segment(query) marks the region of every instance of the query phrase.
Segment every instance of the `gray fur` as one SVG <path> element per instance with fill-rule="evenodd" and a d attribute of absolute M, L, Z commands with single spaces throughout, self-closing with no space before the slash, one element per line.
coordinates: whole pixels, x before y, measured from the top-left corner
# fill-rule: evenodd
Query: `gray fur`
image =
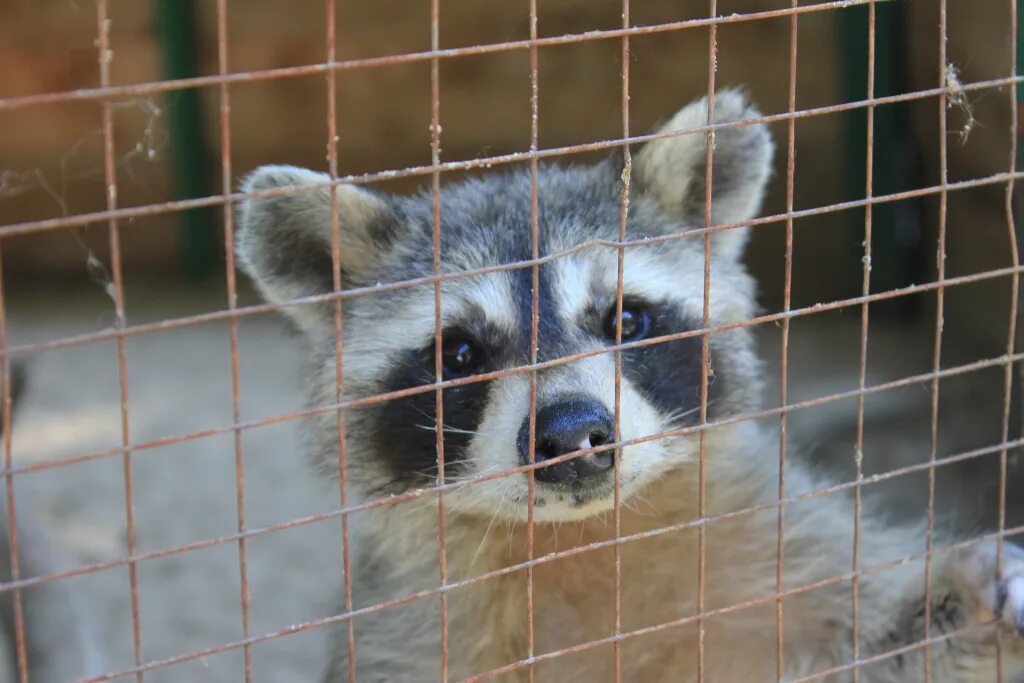
<path fill-rule="evenodd" d="M 770 169 L 773 146 L 768 129 L 763 125 L 746 125 L 713 130 L 711 225 L 729 225 L 747 220 L 759 210 Z M 703 226 L 706 221 L 706 134 L 658 138 L 643 147 L 635 161 L 637 180 L 644 193 L 656 198 L 666 212 L 686 224 Z M 730 89 L 716 94 L 710 119 L 707 100 L 703 98 L 685 107 L 658 129 L 658 134 L 666 134 L 719 124 L 757 119 L 761 113 L 751 106 L 742 91 Z M 738 258 L 746 242 L 747 229 L 738 228 L 717 233 L 718 248 L 726 250 L 731 257 Z"/>
<path fill-rule="evenodd" d="M 614 537 L 609 486 L 574 496 L 539 482 L 535 490 L 533 558 L 547 558 L 533 569 L 534 651 L 536 655 L 612 636 L 615 567 L 622 569 L 621 632 L 682 620 L 678 627 L 622 641 L 623 681 L 695 680 L 698 530 L 692 527 L 623 543 L 618 559 L 610 544 L 553 561 L 547 556 Z M 776 618 L 777 434 L 768 425 L 746 421 L 706 430 L 706 515 L 715 516 L 764 505 L 766 510 L 723 518 L 706 526 L 704 611 L 722 610 L 705 619 L 705 681 L 772 680 L 775 675 Z M 396 376 L 427 386 L 433 381 L 434 298 L 432 284 L 393 291 L 374 291 L 343 302 L 344 396 L 338 397 L 333 305 L 283 309 L 306 333 L 314 406 L 389 391 Z M 281 302 L 331 291 L 331 193 L 325 176 L 286 167 L 258 169 L 244 185 L 251 192 L 319 183 L 304 193 L 251 199 L 241 207 L 238 249 L 242 263 L 270 301 Z M 431 194 L 393 197 L 341 185 L 337 190 L 341 277 L 345 289 L 426 276 L 433 271 Z M 438 587 L 438 498 L 427 496 L 352 515 L 352 583 L 356 609 Z M 528 170 L 517 169 L 447 185 L 441 192 L 441 271 L 448 273 L 519 261 L 530 256 L 531 180 Z M 871 657 L 922 638 L 923 563 L 906 562 L 880 572 L 864 570 L 920 550 L 921 530 L 894 527 L 866 508 L 860 532 L 860 657 Z M 520 474 L 468 485 L 445 494 L 447 580 L 459 581 L 527 560 L 526 515 L 527 477 Z M 627 234 L 631 240 L 681 233 L 704 226 L 706 134 L 692 133 L 657 139 L 635 152 Z M 447 593 L 449 677 L 474 675 L 527 657 L 526 572 L 519 569 Z M 353 665 L 362 681 L 412 681 L 436 677 L 441 670 L 439 600 L 432 597 L 354 618 L 355 660 L 349 662 L 345 638 L 338 639 L 327 680 L 340 682 Z M 541 359 L 602 348 L 594 322 L 614 306 L 617 251 L 595 246 L 539 268 L 538 317 Z M 622 490 L 621 533 L 640 534 L 697 519 L 699 437 L 694 434 L 629 445 L 618 453 Z M 1024 555 L 1013 545 L 997 578 L 994 543 L 959 552 L 938 553 L 933 564 L 931 634 L 996 617 L 1010 637 L 1024 618 Z M 589 241 L 618 239 L 623 163 L 615 157 L 594 166 L 542 166 L 537 174 L 540 255 L 559 253 Z M 704 240 L 684 236 L 625 250 L 624 296 L 651 302 L 681 331 L 701 326 L 704 298 Z M 841 582 L 793 593 L 783 600 L 784 681 L 848 663 L 852 656 L 850 584 Z M 451 481 L 516 467 L 515 438 L 529 410 L 529 379 L 522 375 L 491 380 L 475 399 L 481 409 L 471 429 L 445 435 L 446 478 Z M 853 564 L 853 510 L 848 496 L 813 497 L 786 507 L 784 589 L 793 589 L 850 571 Z M 526 363 L 515 333 L 529 327 L 532 298 L 520 275 L 502 272 L 443 282 L 441 319 L 445 330 L 463 325 L 506 341 L 496 370 Z M 376 407 L 345 411 L 347 476 L 356 501 L 432 483 L 436 468 L 397 479 L 393 467 L 408 462 L 408 427 Z M 771 166 L 772 143 L 765 125 L 749 124 L 715 132 L 711 222 L 740 226 L 758 211 Z M 657 401 L 677 390 L 680 406 L 690 406 L 700 384 L 675 364 L 695 361 L 689 346 L 676 345 L 681 355 L 658 374 L 642 364 L 630 375 L 627 359 L 660 359 L 623 351 L 621 437 L 627 440 L 698 422 L 691 410 L 678 414 Z M 761 371 L 749 329 L 741 328 L 710 336 L 712 421 L 756 409 Z M 746 237 L 742 227 L 714 234 L 711 252 L 710 326 L 740 322 L 755 314 L 755 287 L 739 260 Z M 537 371 L 537 406 L 571 392 L 612 406 L 615 400 L 614 357 L 606 353 Z M 932 681 L 989 680 L 995 665 L 992 628 L 931 647 Z M 611 645 L 536 663 L 536 680 L 611 680 Z M 922 680 L 924 670 L 921 648 L 865 666 L 861 680 L 880 682 Z M 318 465 L 336 473 L 338 455 L 337 415 L 312 418 L 308 432 Z M 759 116 L 742 93 L 727 90 L 716 97 L 713 122 L 732 122 Z M 677 113 L 662 131 L 688 130 L 706 125 L 708 105 L 700 100 Z M 809 472 L 788 473 L 787 496 L 822 487 Z M 1003 661 L 1008 673 L 1024 666 L 1022 645 L 1008 636 Z M 438 426 L 429 412 L 419 408 L 428 449 Z M 521 668 L 497 680 L 525 679 Z M 759 600 L 745 609 L 730 611 L 732 605 Z M 464 406 L 446 404 L 446 417 Z"/>
<path fill-rule="evenodd" d="M 29 680 L 35 683 L 61 683 L 106 671 L 96 640 L 98 633 L 77 596 L 65 583 L 51 581 L 21 590 L 22 623 Z M 17 520 L 18 558 L 19 574 L 22 579 L 55 573 L 64 568 L 64 562 L 55 548 L 50 544 L 45 531 L 32 515 L 26 501 L 19 497 Z M 18 681 L 17 628 L 13 591 L 5 591 L 0 594 L 0 633 L 3 637 L 5 667 L 0 665 L 0 681 Z M 0 584 L 12 581 L 6 494 L 4 490 L 0 495 Z M 16 404 L 26 385 L 24 366 L 12 364 L 11 391 L 12 403 Z"/>

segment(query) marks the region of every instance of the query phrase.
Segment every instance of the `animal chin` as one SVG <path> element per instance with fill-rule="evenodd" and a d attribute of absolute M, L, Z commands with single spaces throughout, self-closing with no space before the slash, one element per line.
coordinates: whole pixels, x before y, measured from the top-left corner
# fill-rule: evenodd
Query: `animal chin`
<path fill-rule="evenodd" d="M 539 522 L 577 521 L 607 512 L 614 508 L 614 478 L 610 475 L 600 481 L 583 484 L 576 482 L 572 484 L 555 484 L 536 482 L 534 490 L 534 519 Z M 518 519 L 526 520 L 528 505 L 528 493 L 524 484 L 522 494 L 515 497 L 515 504 L 509 512 Z M 626 482 L 623 481 L 620 499 L 624 500 L 628 494 Z"/>

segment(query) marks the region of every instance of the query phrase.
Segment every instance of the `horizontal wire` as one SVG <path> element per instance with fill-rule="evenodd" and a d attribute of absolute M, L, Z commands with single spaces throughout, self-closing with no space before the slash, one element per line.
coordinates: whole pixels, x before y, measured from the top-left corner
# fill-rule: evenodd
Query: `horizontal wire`
<path fill-rule="evenodd" d="M 0 112 L 65 102 L 102 101 L 202 87 L 243 83 L 569 44 L 791 16 L 869 4 L 872 0 L 841 0 L 808 6 L 523 40 L 193 78 L 76 90 L 0 99 Z M 342 177 L 330 183 L 252 193 L 233 193 L 0 226 L 0 238 L 109 221 L 169 213 L 251 199 L 294 194 L 345 184 L 359 184 L 617 148 L 663 138 L 764 123 L 773 123 L 937 96 L 950 92 L 949 88 L 932 89 L 689 129 L 454 162 Z M 5 348 L 0 357 L 34 353 L 274 311 L 285 307 L 341 300 L 386 291 L 540 265 L 595 247 L 627 248 L 833 212 L 1016 180 L 1023 172 L 1013 172 L 774 215 L 739 224 L 722 225 L 649 239 L 625 241 L 594 240 L 556 254 L 482 269 L 444 274 L 275 303 L 221 311 Z M 94 452 L 61 460 L 0 469 L 7 476 L 54 468 L 344 409 L 354 408 L 460 385 L 526 373 L 593 356 L 776 321 L 1020 273 L 1020 267 L 1009 267 L 753 318 L 746 321 L 616 345 L 553 360 L 462 379 L 445 381 L 246 422 Z M 0 584 L 0 593 L 264 534 L 413 499 L 527 471 L 591 453 L 699 432 L 705 429 L 787 412 L 1015 362 L 1024 358 L 1024 353 L 1006 355 L 774 408 L 571 453 L 546 461 L 399 495 L 188 544 L 58 573 Z M 999 444 L 894 470 L 740 510 L 585 545 L 345 613 L 178 656 L 146 662 L 124 670 L 84 679 L 82 683 L 95 683 L 189 661 L 365 615 L 578 554 L 762 511 L 982 456 L 1024 444 L 1024 439 L 1006 440 Z M 958 548 L 1024 532 L 1021 526 L 839 575 L 719 609 L 530 657 L 465 680 L 485 680 L 546 660 L 677 627 L 699 620 L 745 609 Z M 807 682 L 902 654 L 993 624 L 984 622 L 797 679 Z M 956 91 L 974 91 L 1024 82 L 1024 75 L 965 84 Z"/>
<path fill-rule="evenodd" d="M 906 93 L 771 115 L 765 115 L 736 122 L 713 123 L 685 129 L 610 139 L 568 146 L 548 148 L 466 160 L 407 167 L 370 173 L 339 176 L 336 180 L 244 193 L 228 193 L 140 206 L 70 215 L 57 218 L 36 220 L 0 226 L 0 238 L 66 227 L 74 227 L 116 219 L 137 218 L 255 199 L 306 193 L 343 184 L 363 184 L 448 172 L 471 170 L 527 161 L 619 148 L 624 144 L 639 144 L 655 140 L 761 124 L 768 124 L 844 112 L 874 106 L 924 99 L 950 92 L 951 88 L 933 88 Z M 963 84 L 956 92 L 968 92 L 1024 83 L 1024 75 Z M 813 214 L 835 206 L 855 207 L 865 205 L 852 202 L 779 215 L 775 220 Z M 934 187 L 953 189 L 964 181 Z M 714 226 L 721 229 L 729 226 Z"/>
<path fill-rule="evenodd" d="M 717 25 L 732 24 L 820 12 L 868 4 L 872 0 L 838 0 L 809 6 L 708 18 L 703 18 L 607 30 L 599 30 L 541 38 L 415 52 L 377 57 L 361 58 L 288 67 L 124 85 L 81 89 L 51 93 L 29 95 L 0 99 L 0 113 L 27 107 L 69 102 L 118 99 L 196 88 L 317 75 L 332 71 L 357 70 L 442 59 L 447 59 L 542 47 L 606 40 L 635 35 L 645 35 Z"/>
<path fill-rule="evenodd" d="M 172 657 L 147 662 L 142 665 L 79 680 L 75 683 L 99 683 L 124 676 L 178 664 L 242 648 L 247 646 L 339 623 L 455 590 L 510 572 L 500 571 L 425 590 L 396 599 L 335 615 L 292 625 L 282 629 Z M 773 593 L 736 604 L 653 626 L 622 633 L 617 636 L 591 641 L 520 661 L 488 673 L 495 675 L 561 656 L 653 633 L 683 626 L 700 618 L 705 619 L 732 613 L 850 580 L 855 572 L 851 571 L 808 584 L 804 584 L 780 593 Z M 862 568 L 858 573 L 862 575 L 876 573 L 941 552 L 948 552 L 997 539 L 1024 533 L 1024 524 L 930 551 L 917 553 L 894 560 Z M 534 565 L 554 561 L 550 554 L 533 560 Z M 709 518 L 693 524 L 708 523 Z M 972 628 L 988 625 L 983 623 Z"/>
<path fill-rule="evenodd" d="M 529 373 L 600 355 L 703 335 L 725 332 L 736 329 L 835 310 L 867 302 L 874 302 L 931 290 L 941 286 L 948 287 L 1005 276 L 1024 269 L 1023 265 L 1016 268 L 1008 268 L 919 285 L 798 309 L 705 329 L 693 330 L 604 347 L 542 362 L 388 392 L 266 417 L 174 436 L 159 438 L 119 447 L 98 450 L 80 455 L 0 469 L 0 475 L 34 472 L 88 462 L 121 454 L 126 450 L 141 451 L 212 437 L 240 430 L 273 425 L 344 409 L 364 407 L 433 391 Z M 707 423 L 708 427 L 779 414 L 784 411 L 808 407 L 866 393 L 882 391 L 908 384 L 985 368 L 1007 361 L 1001 356 L 944 370 L 922 374 L 867 388 L 838 393 L 788 406 L 747 414 L 717 422 Z M 617 446 L 610 443 L 595 450 L 606 450 Z M 633 442 L 620 442 L 626 445 Z"/>
<path fill-rule="evenodd" d="M 726 615 L 755 605 L 745 604 L 722 608 L 668 622 L 597 640 L 590 641 L 513 663 L 478 675 L 462 679 L 460 683 L 475 683 L 491 679 L 543 661 L 596 648 L 624 640 L 640 637 L 683 626 L 703 618 Z M 793 683 L 803 683 L 890 658 L 940 642 L 985 629 L 990 629 L 996 626 L 996 621 L 991 620 L 972 624 L 925 639 L 866 658 L 862 658 L 850 663 L 793 680 Z M 823 582 L 811 584 L 796 591 L 789 591 L 776 595 L 769 595 L 770 599 L 788 597 L 795 592 L 804 592 L 824 587 L 836 581 L 828 579 Z M 755 603 L 760 604 L 769 601 L 760 597 Z"/>
<path fill-rule="evenodd" d="M 22 355 L 60 349 L 140 334 L 146 334 L 278 311 L 286 308 L 323 303 L 432 284 L 439 281 L 455 281 L 494 273 L 523 269 L 556 261 L 593 248 L 635 248 L 701 236 L 705 234 L 761 225 L 826 213 L 941 193 L 1004 183 L 1013 177 L 1024 177 L 1024 170 L 1010 174 L 1004 172 L 981 178 L 879 196 L 869 200 L 856 200 L 810 209 L 778 214 L 741 223 L 729 224 L 625 241 L 605 240 L 589 240 L 567 249 L 540 257 L 475 269 L 422 277 L 297 298 L 279 302 L 250 305 L 229 310 L 224 309 L 200 314 L 70 336 L 48 341 L 9 346 L 5 351 L 7 356 Z M 924 291 L 944 283 L 962 283 L 1013 274 L 1016 269 L 1006 268 L 986 271 L 934 283 L 915 285 L 874 294 L 867 300 L 877 300 Z M 751 319 L 751 324 L 759 324 L 791 315 L 801 315 L 845 302 L 852 304 L 864 302 L 864 296 L 827 304 L 817 304 L 808 308 Z M 702 329 L 695 334 L 731 329 L 734 325 L 729 327 Z M 568 358 L 574 360 L 587 356 L 579 355 Z"/>
<path fill-rule="evenodd" d="M 576 458 L 599 449 L 590 449 L 560 456 L 544 463 L 522 467 L 465 481 L 420 489 L 327 512 L 295 518 L 265 527 L 255 528 L 111 561 L 103 562 L 45 575 L 27 578 L 0 584 L 0 593 L 120 567 L 129 563 L 153 560 L 237 541 L 241 539 L 269 534 L 382 507 L 396 505 L 447 490 L 462 488 L 471 484 L 511 475 L 523 471 Z M 818 489 L 794 496 L 730 512 L 662 527 L 549 554 L 544 557 L 500 569 L 469 580 L 475 582 L 582 553 L 627 542 L 655 537 L 669 533 L 772 509 L 846 491 L 861 485 L 877 484 L 897 477 L 978 458 L 1009 448 L 1024 445 L 1024 437 L 938 459 L 933 462 L 919 463 Z M 644 439 L 648 441 L 667 436 L 657 435 Z"/>

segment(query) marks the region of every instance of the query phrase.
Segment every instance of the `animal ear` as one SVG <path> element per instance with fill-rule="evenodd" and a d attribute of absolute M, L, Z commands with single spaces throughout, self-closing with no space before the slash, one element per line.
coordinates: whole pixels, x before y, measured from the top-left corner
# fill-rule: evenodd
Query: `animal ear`
<path fill-rule="evenodd" d="M 658 138 L 645 144 L 634 157 L 634 171 L 640 196 L 652 199 L 672 218 L 690 226 L 705 226 L 707 134 L 702 132 Z M 715 130 L 712 166 L 711 220 L 713 225 L 731 224 L 749 220 L 759 211 L 770 171 L 774 143 L 765 124 L 759 123 Z M 732 123 L 760 117 L 760 112 L 749 103 L 745 95 L 737 90 L 725 90 L 715 94 L 712 123 Z M 698 128 L 708 125 L 708 102 L 706 97 L 686 105 L 657 130 L 659 134 Z M 746 243 L 748 228 L 739 228 L 714 233 L 713 251 L 731 258 L 739 258 Z"/>
<path fill-rule="evenodd" d="M 333 291 L 332 230 L 330 176 L 291 166 L 263 166 L 247 177 L 242 186 L 244 193 L 255 193 L 284 188 L 308 187 L 302 191 L 243 200 L 239 207 L 236 251 L 241 267 L 253 278 L 264 297 L 272 304 Z M 341 185 L 336 188 L 339 224 L 340 266 L 346 282 L 362 282 L 382 254 L 389 249 L 397 235 L 398 222 L 385 195 L 352 185 Z M 286 307 L 282 309 L 305 333 L 314 334 L 329 328 L 333 306 L 319 304 Z"/>

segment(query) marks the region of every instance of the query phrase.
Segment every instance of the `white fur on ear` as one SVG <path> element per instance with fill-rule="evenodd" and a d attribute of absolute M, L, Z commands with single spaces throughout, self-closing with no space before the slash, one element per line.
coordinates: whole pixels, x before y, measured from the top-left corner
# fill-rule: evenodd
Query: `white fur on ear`
<path fill-rule="evenodd" d="M 774 145 L 766 125 L 759 123 L 715 130 L 712 166 L 712 196 L 711 217 L 713 226 L 739 223 L 754 217 L 760 208 L 770 171 Z M 706 184 L 705 180 L 707 139 L 706 132 L 698 132 L 657 139 L 644 145 L 633 160 L 640 193 L 653 199 L 667 214 L 691 227 L 703 227 L 705 219 Z M 724 90 L 715 94 L 712 123 L 738 122 L 760 117 L 760 112 L 749 103 L 745 95 L 737 90 Z M 658 134 L 702 128 L 708 124 L 708 102 L 706 97 L 688 104 L 657 130 Z M 719 254 L 739 259 L 747 238 L 745 227 L 715 233 L 713 250 Z"/>
<path fill-rule="evenodd" d="M 247 194 L 285 188 L 310 188 L 285 194 L 245 199 L 239 205 L 236 250 L 241 268 L 253 278 L 264 297 L 271 302 L 282 302 L 329 292 L 333 289 L 333 266 L 331 258 L 331 199 L 330 176 L 294 166 L 272 165 L 259 168 L 245 179 L 242 188 Z M 339 221 L 340 263 L 343 274 L 357 277 L 375 262 L 382 238 L 373 231 L 394 229 L 388 204 L 384 196 L 354 185 L 339 185 L 336 189 Z M 315 333 L 329 323 L 323 306 L 302 305 L 282 309 L 306 332 Z"/>

